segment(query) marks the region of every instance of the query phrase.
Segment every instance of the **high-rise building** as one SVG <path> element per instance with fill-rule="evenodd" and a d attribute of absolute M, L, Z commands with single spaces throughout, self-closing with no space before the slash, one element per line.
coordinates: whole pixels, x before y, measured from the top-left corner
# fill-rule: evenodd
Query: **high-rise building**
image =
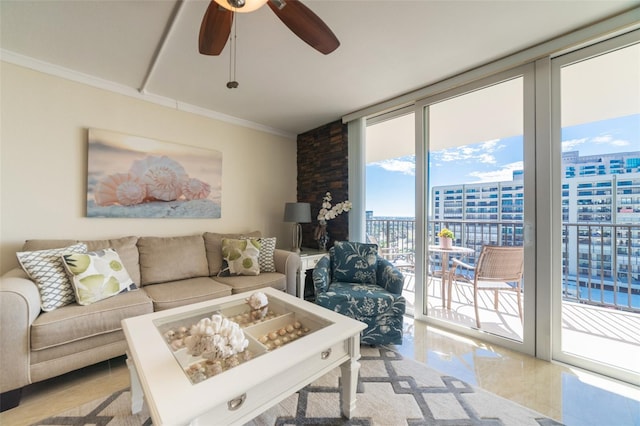
<path fill-rule="evenodd" d="M 591 278 L 631 285 L 636 289 L 640 283 L 640 151 L 588 156 L 580 156 L 578 151 L 562 153 L 562 192 L 561 196 L 563 233 L 564 271 L 565 278 L 583 281 Z M 479 250 L 482 244 L 523 245 L 524 184 L 522 171 L 515 171 L 511 181 L 475 183 L 432 187 L 431 206 L 432 220 L 453 229 L 459 243 Z"/>

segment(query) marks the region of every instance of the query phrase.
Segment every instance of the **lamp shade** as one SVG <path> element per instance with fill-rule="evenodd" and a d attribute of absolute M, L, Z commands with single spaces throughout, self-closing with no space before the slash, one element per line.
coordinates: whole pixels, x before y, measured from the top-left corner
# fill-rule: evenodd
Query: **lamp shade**
<path fill-rule="evenodd" d="M 311 223 L 311 218 L 310 203 L 300 203 L 297 202 L 293 203 L 285 203 L 284 222 Z"/>

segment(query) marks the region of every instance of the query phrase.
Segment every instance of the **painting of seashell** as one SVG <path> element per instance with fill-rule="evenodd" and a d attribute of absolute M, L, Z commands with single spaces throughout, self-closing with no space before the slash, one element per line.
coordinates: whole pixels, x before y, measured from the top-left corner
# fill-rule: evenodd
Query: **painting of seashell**
<path fill-rule="evenodd" d="M 96 186 L 94 196 L 96 204 L 100 206 L 118 205 L 128 206 L 142 203 L 147 196 L 146 187 L 136 176 L 129 173 L 117 173 L 107 176 L 98 182 Z"/>
<path fill-rule="evenodd" d="M 146 187 L 148 197 L 163 201 L 168 201 L 177 200 L 182 194 L 182 188 L 184 183 L 188 180 L 188 176 L 182 165 L 176 161 L 166 156 L 147 156 L 146 158 L 134 161 L 129 172 L 139 178 Z"/>
<path fill-rule="evenodd" d="M 172 143 L 102 129 L 88 129 L 88 136 L 86 217 L 165 218 L 220 218 L 222 194 L 222 155 L 220 151 Z"/>
<path fill-rule="evenodd" d="M 210 185 L 198 179 L 194 178 L 189 178 L 182 184 L 182 194 L 186 200 L 195 200 L 204 199 L 208 197 L 211 191 Z"/>

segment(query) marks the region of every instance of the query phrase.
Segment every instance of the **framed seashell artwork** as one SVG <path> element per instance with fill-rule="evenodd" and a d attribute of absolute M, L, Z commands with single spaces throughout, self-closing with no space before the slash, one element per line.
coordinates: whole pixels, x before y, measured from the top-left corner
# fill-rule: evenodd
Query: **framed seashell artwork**
<path fill-rule="evenodd" d="M 193 147 L 98 129 L 88 129 L 87 202 L 86 217 L 133 218 L 221 218 L 222 152 L 215 150 Z"/>

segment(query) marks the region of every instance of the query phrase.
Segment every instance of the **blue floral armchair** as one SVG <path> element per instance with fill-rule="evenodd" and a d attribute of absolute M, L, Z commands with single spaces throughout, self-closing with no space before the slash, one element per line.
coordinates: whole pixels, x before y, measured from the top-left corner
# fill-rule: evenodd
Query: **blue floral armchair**
<path fill-rule="evenodd" d="M 362 332 L 361 343 L 373 345 L 402 343 L 403 318 L 407 302 L 401 294 L 404 280 L 402 273 L 389 262 L 377 255 L 377 245 L 343 241 L 337 241 L 326 256 L 319 261 L 313 271 L 313 279 L 316 295 L 316 304 L 363 322 L 367 324 L 367 328 Z"/>

